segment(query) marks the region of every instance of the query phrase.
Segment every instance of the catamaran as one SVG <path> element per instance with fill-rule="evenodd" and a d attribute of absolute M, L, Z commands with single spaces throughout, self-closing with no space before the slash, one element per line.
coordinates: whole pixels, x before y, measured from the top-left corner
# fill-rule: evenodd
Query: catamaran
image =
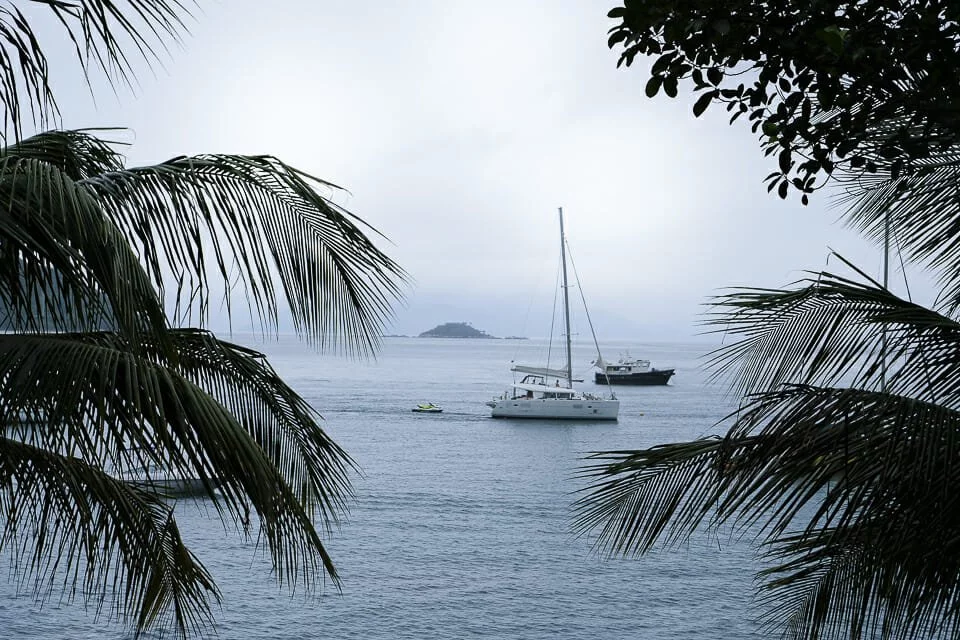
<path fill-rule="evenodd" d="M 583 420 L 617 420 L 619 411 L 619 401 L 612 392 L 606 397 L 574 390 L 573 383 L 583 380 L 575 380 L 573 375 L 566 246 L 563 222 L 563 211 L 559 208 L 562 281 L 564 317 L 566 336 L 566 367 L 562 369 L 517 365 L 510 369 L 515 373 L 523 374 L 523 378 L 502 394 L 486 403 L 492 410 L 492 417 L 500 418 L 566 419 Z"/>

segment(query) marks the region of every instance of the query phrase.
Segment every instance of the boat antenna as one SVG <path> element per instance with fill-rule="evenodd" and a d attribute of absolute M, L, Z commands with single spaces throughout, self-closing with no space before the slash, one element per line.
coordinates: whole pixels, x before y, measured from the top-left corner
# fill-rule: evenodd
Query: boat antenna
<path fill-rule="evenodd" d="M 571 335 L 567 273 L 564 230 L 562 208 L 558 208 L 559 213 L 560 231 L 563 293 L 565 326 L 566 332 L 566 358 L 567 388 L 572 388 L 573 373 L 572 370 L 572 354 Z"/>

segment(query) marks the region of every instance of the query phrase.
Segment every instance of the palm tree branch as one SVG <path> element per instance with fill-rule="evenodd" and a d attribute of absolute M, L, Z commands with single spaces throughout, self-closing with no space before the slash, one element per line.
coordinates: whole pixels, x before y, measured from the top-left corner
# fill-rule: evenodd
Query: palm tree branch
<path fill-rule="evenodd" d="M 311 410 L 262 361 L 241 350 L 192 332 L 171 333 L 179 355 L 177 365 L 164 362 L 161 351 L 132 353 L 114 333 L 53 336 L 0 336 L 0 390 L 2 413 L 10 421 L 22 415 L 43 424 L 45 428 L 14 429 L 18 437 L 35 446 L 67 452 L 92 464 L 102 464 L 122 472 L 142 473 L 155 469 L 176 477 L 199 478 L 215 506 L 226 508 L 235 523 L 246 525 L 250 507 L 256 512 L 282 582 L 288 575 L 312 587 L 319 568 L 337 582 L 337 574 L 311 520 L 312 509 L 319 507 L 325 522 L 335 521 L 350 490 L 346 475 L 351 461 L 317 426 Z"/>
<path fill-rule="evenodd" d="M 951 637 L 958 629 L 957 617 L 960 613 L 960 593 L 955 583 L 956 562 L 950 559 L 944 566 L 941 556 L 953 551 L 941 550 L 923 557 L 886 543 L 887 524 L 874 518 L 862 518 L 840 530 L 828 527 L 809 533 L 785 535 L 767 543 L 765 555 L 772 565 L 760 572 L 761 594 L 757 604 L 763 613 L 761 623 L 768 631 L 781 630 L 787 638 L 887 637 L 906 640 L 917 637 Z"/>
<path fill-rule="evenodd" d="M 725 438 L 657 446 L 644 451 L 598 452 L 587 459 L 602 462 L 584 467 L 581 475 L 594 481 L 575 504 L 576 527 L 581 534 L 599 530 L 598 546 L 626 555 L 645 552 L 662 538 L 667 544 L 683 539 L 704 523 L 712 526 L 730 522 L 762 539 L 773 540 L 798 526 L 808 536 L 821 527 L 843 527 L 896 506 L 916 522 L 927 522 L 930 536 L 943 535 L 950 525 L 943 514 L 956 502 L 955 513 L 960 513 L 960 498 L 949 495 L 947 474 L 960 474 L 960 469 L 945 464 L 960 455 L 960 413 L 940 406 L 890 394 L 858 390 L 797 386 L 761 395 L 730 418 L 734 421 Z M 913 526 L 884 531 L 889 544 L 925 554 L 930 547 L 919 547 Z"/>
<path fill-rule="evenodd" d="M 650 550 L 656 542 L 665 536 L 668 543 L 682 541 L 708 518 L 711 506 L 717 502 L 726 443 L 719 439 L 703 439 L 691 442 L 660 445 L 643 451 L 614 451 L 593 453 L 586 459 L 593 463 L 581 468 L 580 477 L 591 481 L 574 504 L 575 519 L 574 529 L 580 536 L 599 530 L 595 545 L 613 554 L 639 554 Z"/>
<path fill-rule="evenodd" d="M 943 402 L 951 406 L 960 405 L 960 383 L 951 373 L 960 361 L 960 325 L 955 320 L 898 297 L 875 283 L 863 283 L 825 272 L 803 282 L 797 289 L 779 290 L 751 289 L 739 291 L 715 299 L 706 324 L 739 339 L 710 353 L 707 364 L 714 378 L 736 380 L 733 391 L 747 395 L 775 389 L 785 383 L 833 386 L 841 382 L 862 388 L 878 388 L 882 384 L 899 394 Z"/>
<path fill-rule="evenodd" d="M 150 65 L 162 62 L 160 49 L 166 50 L 168 41 L 177 42 L 186 30 L 184 16 L 190 16 L 189 3 L 176 0 L 129 0 L 122 2 L 107 0 L 31 0 L 31 5 L 49 10 L 72 43 L 74 51 L 88 85 L 91 81 L 90 71 L 97 67 L 114 86 L 118 81 L 131 86 L 135 75 L 133 65 L 125 51 L 129 45 Z M 4 138 L 19 139 L 24 121 L 24 104 L 35 123 L 44 126 L 59 116 L 58 107 L 53 95 L 48 60 L 31 22 L 17 7 L 8 1 L 0 10 L 0 98 L 4 111 Z"/>
<path fill-rule="evenodd" d="M 947 313 L 953 314 L 960 304 L 960 272 L 956 267 L 960 254 L 960 205 L 954 195 L 960 182 L 960 146 L 953 144 L 936 144 L 934 132 L 922 130 L 905 119 L 874 124 L 867 141 L 873 141 L 874 152 L 867 146 L 863 155 L 877 167 L 875 172 L 852 171 L 848 169 L 837 173 L 840 189 L 837 203 L 846 209 L 846 223 L 880 244 L 890 229 L 897 247 L 903 250 L 909 261 L 924 264 L 937 273 Z M 901 131 L 911 131 L 912 138 L 928 140 L 927 156 L 911 160 L 910 166 L 901 171 L 879 152 L 885 142 Z"/>
<path fill-rule="evenodd" d="M 226 280 L 235 272 L 264 328 L 276 318 L 276 300 L 270 283 L 274 268 L 292 308 L 295 324 L 323 346 L 339 338 L 352 350 L 369 353 L 376 345 L 384 322 L 390 313 L 390 301 L 399 297 L 406 274 L 362 233 L 348 214 L 318 193 L 307 176 L 269 156 L 207 156 L 174 159 L 159 165 L 109 173 L 83 181 L 135 244 L 157 286 L 163 291 L 162 265 L 169 265 L 188 302 L 199 300 L 202 316 L 209 314 L 210 268 Z M 229 309 L 230 288 L 223 292 Z M 207 254 L 213 252 L 212 266 Z"/>
<path fill-rule="evenodd" d="M 207 332 L 192 330 L 175 330 L 173 334 L 178 353 L 178 366 L 185 377 L 209 393 L 232 414 L 237 416 L 245 430 L 251 434 L 258 445 L 272 460 L 287 484 L 298 489 L 303 504 L 320 506 L 324 522 L 335 522 L 347 506 L 345 499 L 352 494 L 347 473 L 355 467 L 349 456 L 326 435 L 317 422 L 319 415 L 277 375 L 261 354 L 247 348 L 219 340 Z"/>
<path fill-rule="evenodd" d="M 12 131 L 14 138 L 19 138 L 24 117 L 22 110 L 25 104 L 34 120 L 45 124 L 51 113 L 56 113 L 56 103 L 49 82 L 47 60 L 27 19 L 17 7 L 10 4 L 0 7 L 0 85 L 0 102 L 3 106 L 4 115 L 3 138 L 7 138 Z"/>
<path fill-rule="evenodd" d="M 17 161 L 32 160 L 56 167 L 71 180 L 79 180 L 98 175 L 105 172 L 122 170 L 123 166 L 122 156 L 113 148 L 122 142 L 110 140 L 102 140 L 96 136 L 102 132 L 118 133 L 124 129 L 110 128 L 91 128 L 79 130 L 56 130 L 42 132 L 0 149 L 0 157 L 4 162 L 3 167 L 12 168 Z"/>
<path fill-rule="evenodd" d="M 118 228 L 106 218 L 91 194 L 54 165 L 30 158 L 18 158 L 11 155 L 0 157 L 0 256 L 6 275 L 0 282 L 0 297 L 3 301 L 7 328 L 36 331 L 41 328 L 65 330 L 99 328 L 107 324 L 129 334 L 140 333 L 149 327 L 159 336 L 166 330 L 166 317 L 149 279 Z"/>
<path fill-rule="evenodd" d="M 41 585 L 52 585 L 59 575 L 64 591 L 73 594 L 81 584 L 86 595 L 110 593 L 114 607 L 123 618 L 133 620 L 140 632 L 168 617 L 184 634 L 188 630 L 199 630 L 211 622 L 209 597 L 219 600 L 219 594 L 210 574 L 182 543 L 170 506 L 154 493 L 111 475 L 83 461 L 0 436 L 0 508 L 4 517 L 0 548 L 13 552 L 17 569 L 24 572 L 22 579 L 33 578 L 38 594 L 43 592 Z"/>

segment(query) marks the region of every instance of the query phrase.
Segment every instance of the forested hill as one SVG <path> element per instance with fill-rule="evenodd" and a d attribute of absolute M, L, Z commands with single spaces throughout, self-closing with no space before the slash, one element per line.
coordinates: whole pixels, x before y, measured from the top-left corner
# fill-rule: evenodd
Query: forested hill
<path fill-rule="evenodd" d="M 418 335 L 422 338 L 486 338 L 491 339 L 496 338 L 483 331 L 473 328 L 469 323 L 463 322 L 457 323 L 451 322 L 436 326 L 432 329 Z"/>

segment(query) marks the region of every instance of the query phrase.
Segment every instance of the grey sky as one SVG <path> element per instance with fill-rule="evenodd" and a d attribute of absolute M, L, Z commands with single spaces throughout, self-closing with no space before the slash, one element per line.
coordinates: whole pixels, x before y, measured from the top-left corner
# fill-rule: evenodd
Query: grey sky
<path fill-rule="evenodd" d="M 129 162 L 148 165 L 175 155 L 205 152 L 268 153 L 350 190 L 334 199 L 385 233 L 396 246 L 385 248 L 416 280 L 391 332 L 415 334 L 441 322 L 466 320 L 494 334 L 545 335 L 546 327 L 530 325 L 531 291 L 549 302 L 557 249 L 556 207 L 564 206 L 569 239 L 600 337 L 681 341 L 695 335 L 702 302 L 725 286 L 781 286 L 825 264 L 828 244 L 876 275 L 881 261 L 876 250 L 835 223 L 839 213 L 819 194 L 807 208 L 767 194 L 761 178 L 772 170 L 745 123 L 727 127 L 725 113 L 710 110 L 699 120 L 690 114 L 694 96 L 683 90 L 677 100 L 645 98 L 645 60 L 618 71 L 616 54 L 606 48 L 607 12 L 615 0 L 580 2 L 554 0 L 361 2 L 224 0 L 218 3 L 203 2 L 186 40 L 154 74 L 144 69 L 137 94 L 99 92 L 96 106 L 78 78 L 61 77 L 56 88 L 66 127 L 126 126 L 135 132 Z"/>

